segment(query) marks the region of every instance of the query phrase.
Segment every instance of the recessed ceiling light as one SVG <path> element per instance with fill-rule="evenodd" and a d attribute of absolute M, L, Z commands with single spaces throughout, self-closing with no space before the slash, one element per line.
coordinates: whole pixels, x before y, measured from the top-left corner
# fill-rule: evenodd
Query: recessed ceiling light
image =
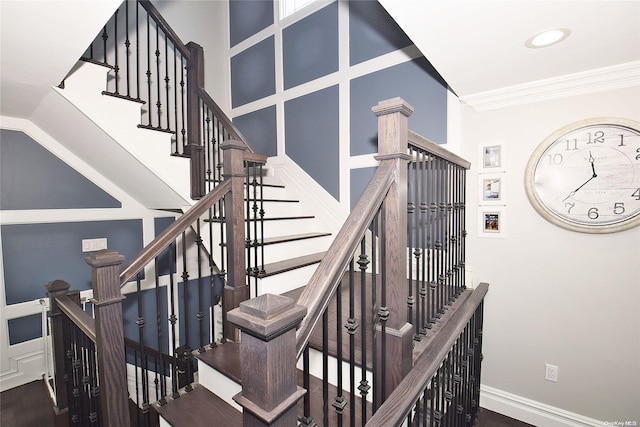
<path fill-rule="evenodd" d="M 547 30 L 539 33 L 533 36 L 526 41 L 525 45 L 530 48 L 538 48 L 547 47 L 560 42 L 565 39 L 570 35 L 571 31 L 566 28 L 557 28 L 555 29 Z"/>

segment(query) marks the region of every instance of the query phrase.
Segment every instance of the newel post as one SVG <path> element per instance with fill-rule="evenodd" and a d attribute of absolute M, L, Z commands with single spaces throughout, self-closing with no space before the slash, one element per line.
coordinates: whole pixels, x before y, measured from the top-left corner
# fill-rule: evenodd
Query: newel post
<path fill-rule="evenodd" d="M 129 425 L 129 410 L 123 326 L 122 303 L 123 297 L 120 290 L 119 267 L 125 258 L 117 252 L 109 250 L 102 250 L 93 253 L 84 260 L 92 267 L 93 298 L 90 302 L 94 305 L 95 317 L 97 362 L 99 374 L 101 413 L 104 426 L 120 426 Z"/>
<path fill-rule="evenodd" d="M 297 386 L 296 351 L 296 328 L 306 314 L 306 308 L 295 303 L 293 299 L 279 295 L 265 294 L 242 303 L 239 308 L 229 313 L 229 320 L 241 329 L 242 337 L 240 350 L 241 366 L 242 392 L 234 396 L 234 400 L 243 407 L 243 427 L 283 426 L 288 427 L 297 425 L 297 402 L 307 391 Z"/>
<path fill-rule="evenodd" d="M 56 298 L 67 295 L 70 287 L 68 283 L 61 280 L 55 280 L 46 285 L 50 303 L 48 316 L 50 320 L 50 332 L 52 339 L 52 343 L 54 370 L 54 381 L 56 393 L 56 400 L 57 404 L 55 409 L 56 415 L 68 410 L 68 393 L 67 388 L 68 378 L 65 372 L 65 358 L 64 329 L 61 309 L 57 305 Z"/>
<path fill-rule="evenodd" d="M 237 341 L 239 337 L 238 332 L 227 320 L 226 313 L 238 307 L 241 302 L 250 299 L 250 289 L 246 280 L 245 249 L 246 244 L 245 237 L 244 186 L 244 152 L 247 146 L 240 141 L 230 140 L 222 143 L 224 180 L 231 180 L 231 192 L 225 197 L 224 204 L 226 222 L 227 273 L 223 299 L 223 308 L 224 332 L 225 338 Z"/>
<path fill-rule="evenodd" d="M 200 113 L 198 89 L 204 87 L 204 55 L 203 48 L 195 42 L 189 42 L 186 46 L 191 54 L 187 66 L 187 116 L 186 120 L 187 136 L 187 144 L 184 148 L 184 154 L 189 155 L 191 163 L 191 197 L 198 200 L 206 194 L 205 169 L 205 154 L 200 133 Z"/>
<path fill-rule="evenodd" d="M 385 222 L 384 259 L 380 261 L 385 265 L 383 281 L 386 285 L 386 300 L 380 302 L 380 319 L 384 322 L 386 343 L 385 356 L 386 360 L 384 381 L 375 381 L 374 397 L 379 403 L 391 393 L 412 367 L 412 345 L 413 327 L 407 320 L 408 309 L 407 254 L 407 164 L 410 159 L 408 152 L 408 117 L 414 112 L 413 107 L 400 97 L 379 102 L 372 110 L 378 118 L 378 161 L 394 161 L 396 178 L 385 200 L 382 214 Z M 377 366 L 382 366 L 382 355 L 379 351 L 376 357 L 381 362 Z"/>

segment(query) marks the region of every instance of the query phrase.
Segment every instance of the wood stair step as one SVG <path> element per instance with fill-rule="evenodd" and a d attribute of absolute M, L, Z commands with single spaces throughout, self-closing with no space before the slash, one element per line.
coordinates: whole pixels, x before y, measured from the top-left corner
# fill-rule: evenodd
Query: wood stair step
<path fill-rule="evenodd" d="M 312 232 L 310 233 L 306 233 L 289 235 L 279 236 L 264 239 L 261 245 L 268 245 L 296 241 L 310 239 L 320 237 L 330 236 L 332 234 L 328 232 Z"/>
<path fill-rule="evenodd" d="M 170 424 L 174 427 L 207 427 L 213 425 L 223 425 L 227 427 L 238 427 L 242 426 L 242 414 L 237 410 L 226 402 L 199 384 L 194 384 L 191 392 L 186 392 L 182 391 L 180 397 L 175 399 L 169 399 L 167 403 L 161 406 L 155 403 L 153 405 L 154 409 Z"/>
<path fill-rule="evenodd" d="M 327 252 L 320 252 L 312 254 L 276 262 L 264 265 L 264 270 L 257 272 L 250 272 L 249 275 L 253 277 L 262 278 L 278 274 L 319 263 Z"/>
<path fill-rule="evenodd" d="M 299 215 L 301 216 L 296 216 L 274 217 L 266 217 L 261 220 L 266 221 L 274 221 L 289 220 L 308 219 L 312 219 L 316 217 L 312 215 Z M 217 217 L 219 218 L 206 219 L 203 221 L 208 222 L 218 223 L 224 220 L 224 216 L 223 218 Z M 245 222 L 250 221 L 248 222 L 253 222 L 260 219 L 252 218 L 245 218 Z"/>

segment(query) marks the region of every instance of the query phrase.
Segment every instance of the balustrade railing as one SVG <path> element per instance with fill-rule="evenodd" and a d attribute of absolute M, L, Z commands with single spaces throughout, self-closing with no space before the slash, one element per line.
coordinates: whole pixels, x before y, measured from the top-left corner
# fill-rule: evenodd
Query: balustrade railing
<path fill-rule="evenodd" d="M 191 158 L 191 194 L 194 199 L 199 199 L 222 180 L 223 168 L 220 145 L 225 141 L 233 139 L 247 143 L 223 111 L 204 90 L 204 55 L 202 47 L 192 42 L 184 44 L 149 0 L 125 1 L 106 24 L 83 55 L 84 60 L 108 66 L 110 70 L 103 94 L 139 102 L 142 106 L 141 123 L 139 127 L 173 134 L 172 154 Z"/>
<path fill-rule="evenodd" d="M 481 334 L 481 302 L 486 290 L 470 291 L 465 287 L 465 172 L 470 163 L 407 129 L 408 117 L 414 110 L 402 100 L 398 98 L 379 103 L 373 110 L 378 117 L 379 166 L 324 258 L 302 292 L 289 294 L 298 303 L 274 300 L 287 309 L 281 316 L 293 319 L 284 335 L 296 329 L 295 352 L 302 372 L 300 382 L 307 393 L 303 395 L 290 386 L 281 401 L 269 402 L 252 393 L 266 386 L 265 380 L 242 370 L 243 394 L 236 399 L 250 414 L 250 425 L 267 425 L 278 416 L 273 413 L 290 400 L 302 400 L 297 415 L 299 425 L 391 425 L 376 421 L 388 411 L 398 412 L 386 403 L 400 385 L 421 372 L 422 365 L 413 366 L 414 346 L 438 352 L 437 359 L 428 358 L 436 367 L 420 386 L 419 397 L 402 407 L 399 425 L 406 419 L 406 425 L 472 425 L 478 401 Z M 273 320 L 255 312 L 272 306 L 264 296 L 244 304 L 229 315 L 253 343 L 241 346 L 243 361 L 255 356 L 255 341 Z M 272 383 L 281 383 L 275 376 L 292 368 L 283 362 L 264 366 Z M 467 328 L 451 331 L 450 322 L 468 314 L 463 323 L 470 322 Z M 471 321 L 468 306 L 469 294 L 481 301 L 470 312 L 477 312 Z M 291 416 L 289 408 L 279 413 L 284 419 Z M 298 318 L 301 308 L 307 309 L 307 316 Z M 255 414 L 262 414 L 259 423 L 255 424 Z"/>

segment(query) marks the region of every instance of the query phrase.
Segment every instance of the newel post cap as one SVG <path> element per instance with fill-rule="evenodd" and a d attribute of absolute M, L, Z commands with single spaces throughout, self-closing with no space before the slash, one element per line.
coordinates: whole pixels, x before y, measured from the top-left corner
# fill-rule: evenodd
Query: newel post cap
<path fill-rule="evenodd" d="M 265 341 L 269 341 L 296 327 L 307 313 L 307 308 L 298 304 L 292 299 L 284 296 L 271 294 L 265 294 L 258 297 L 240 303 L 239 307 L 233 310 L 228 313 L 228 320 L 244 332 L 261 339 Z"/>
<path fill-rule="evenodd" d="M 389 99 L 385 100 L 379 102 L 376 106 L 372 107 L 373 113 L 378 117 L 398 112 L 402 113 L 404 116 L 408 117 L 412 115 L 414 111 L 414 107 L 407 102 L 403 99 L 399 97 Z"/>
<path fill-rule="evenodd" d="M 107 249 L 103 249 L 92 253 L 91 255 L 85 258 L 85 262 L 92 267 L 96 268 L 122 264 L 121 263 L 124 261 L 125 257 L 116 251 L 111 250 Z"/>

